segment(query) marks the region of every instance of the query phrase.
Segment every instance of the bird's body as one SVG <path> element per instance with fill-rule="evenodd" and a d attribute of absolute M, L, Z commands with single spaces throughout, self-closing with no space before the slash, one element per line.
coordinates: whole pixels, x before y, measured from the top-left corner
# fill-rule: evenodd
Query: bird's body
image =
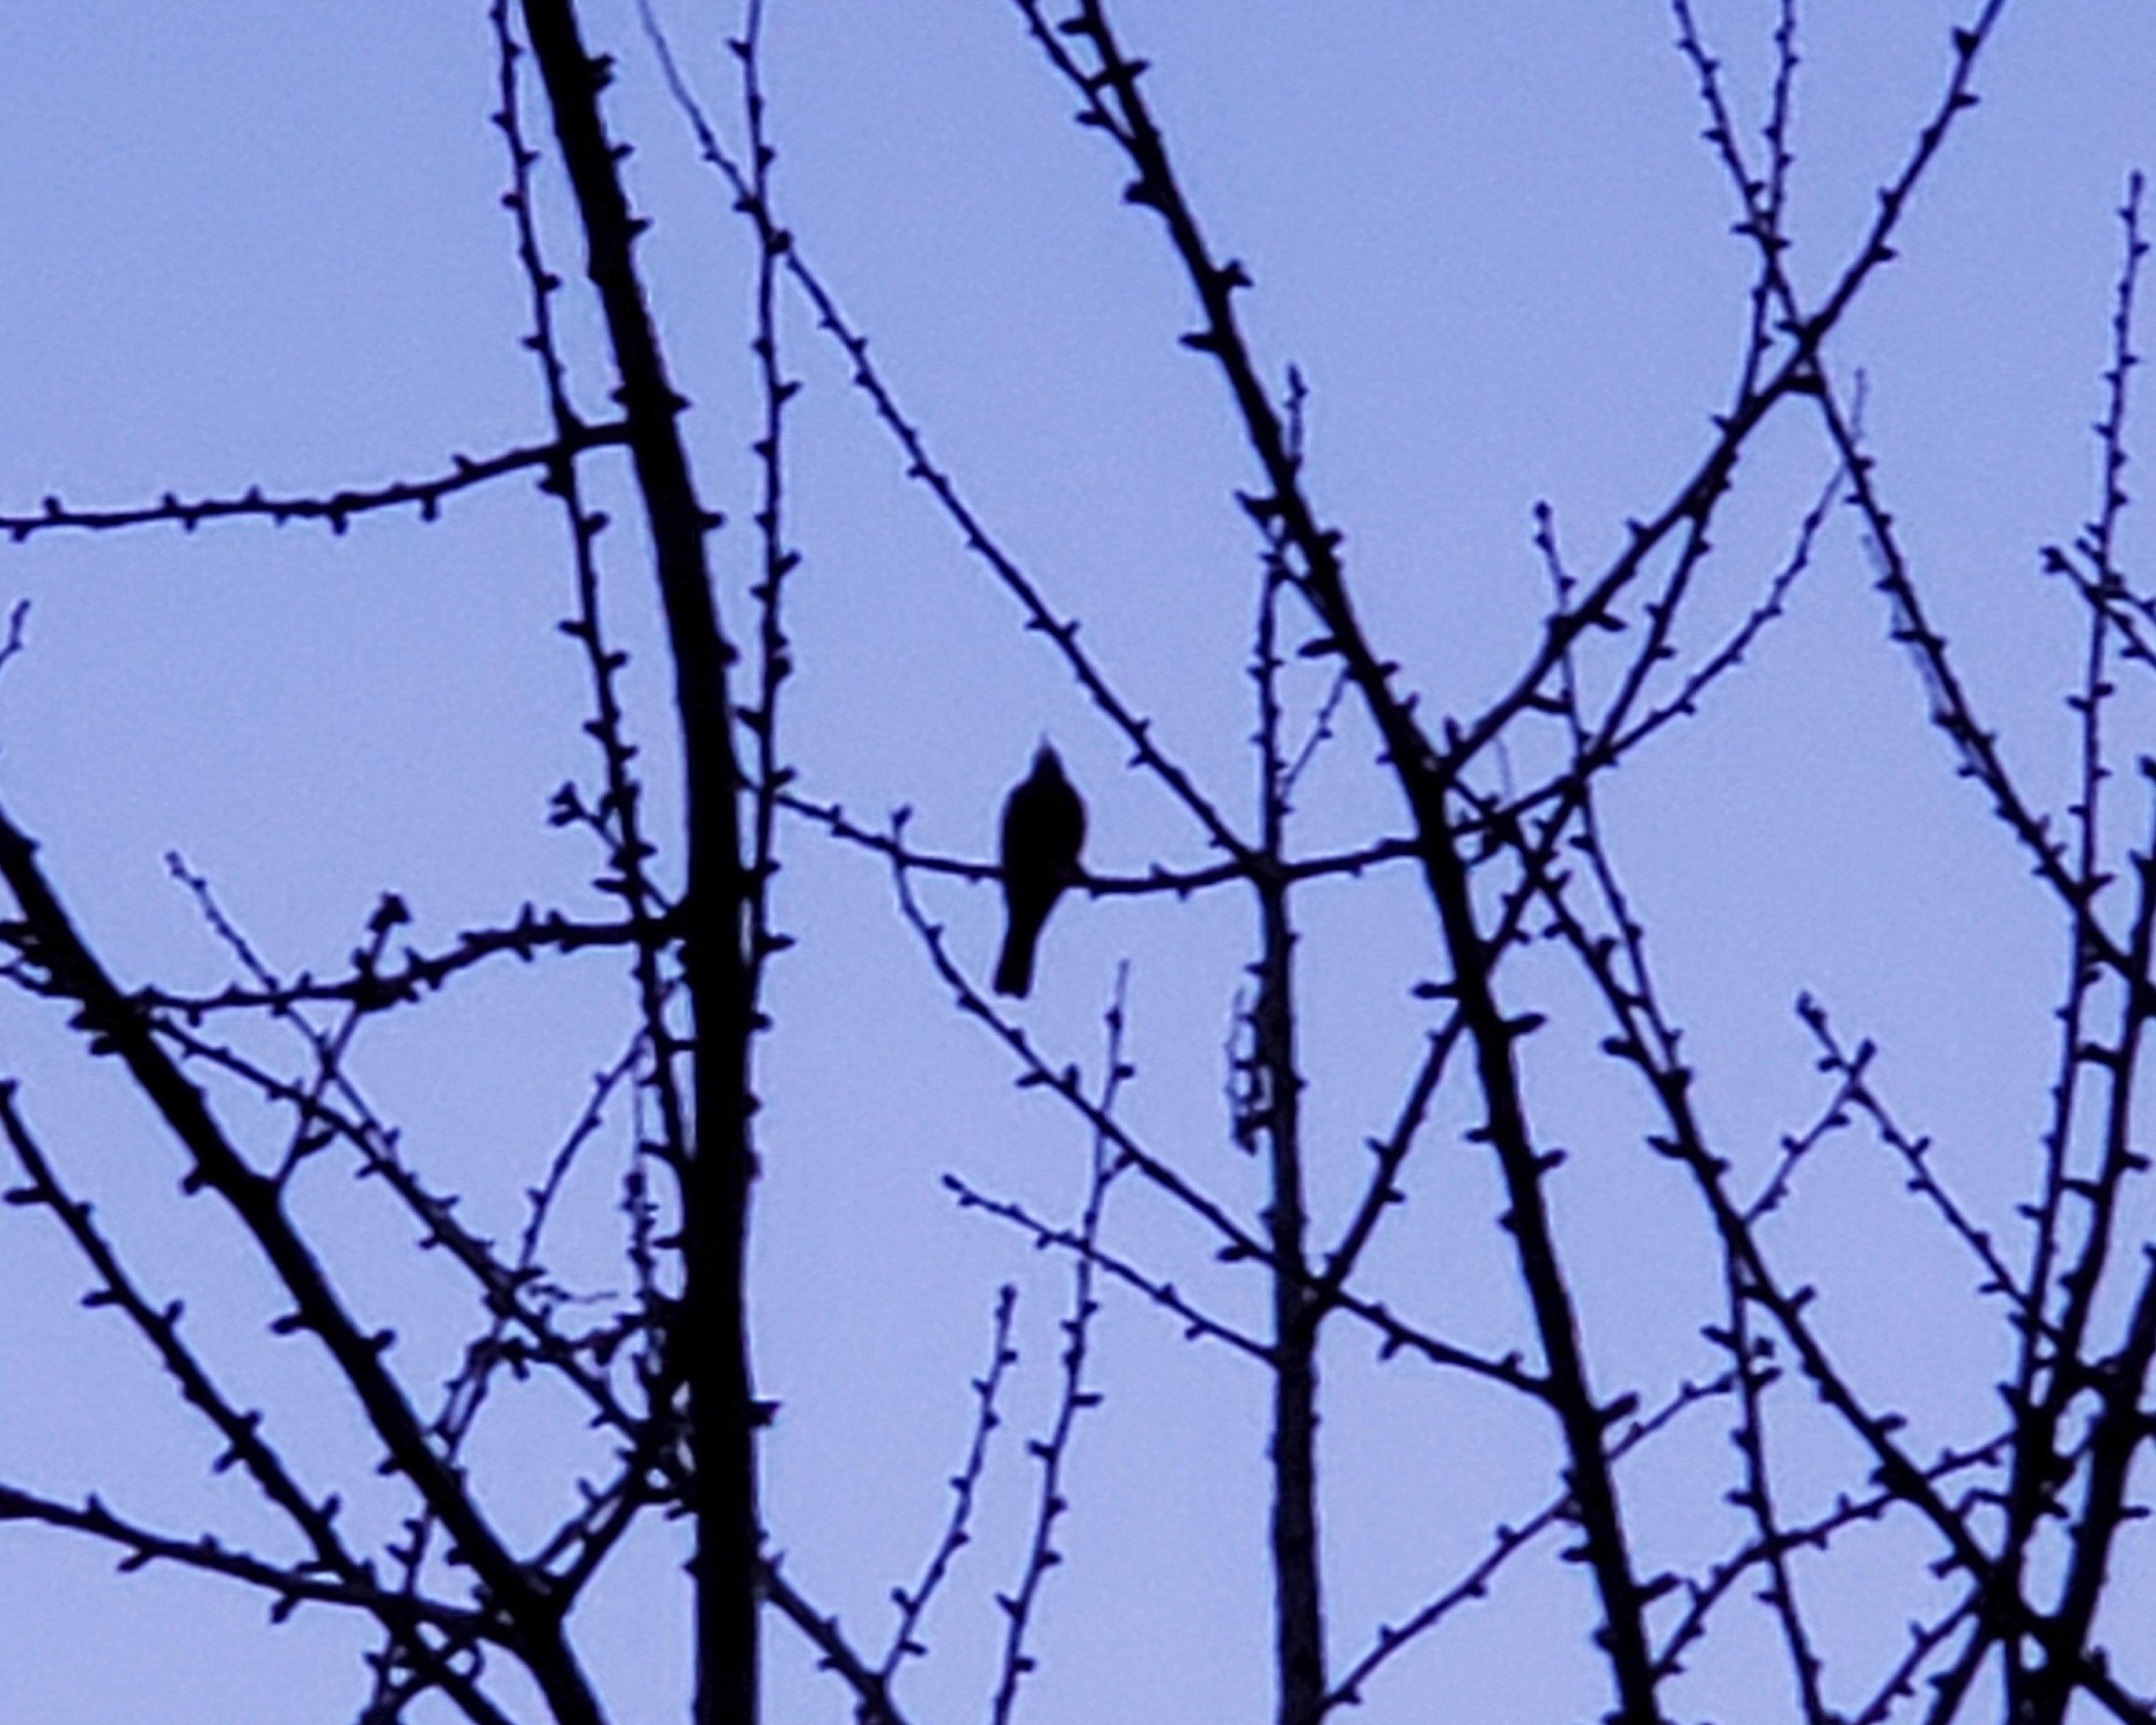
<path fill-rule="evenodd" d="M 1058 755 L 1045 742 L 1037 752 L 1030 774 L 1009 795 L 1002 819 L 1000 863 L 1009 925 L 993 985 L 998 993 L 1024 998 L 1030 990 L 1036 946 L 1050 911 L 1062 892 L 1076 880 L 1086 824 L 1085 804 L 1064 774 Z"/>

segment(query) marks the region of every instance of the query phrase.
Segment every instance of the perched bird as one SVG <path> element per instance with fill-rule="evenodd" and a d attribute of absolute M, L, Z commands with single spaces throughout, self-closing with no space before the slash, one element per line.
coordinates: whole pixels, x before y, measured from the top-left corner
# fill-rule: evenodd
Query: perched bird
<path fill-rule="evenodd" d="M 1002 820 L 1000 864 L 1009 925 L 993 985 L 998 993 L 1022 998 L 1029 993 L 1037 942 L 1051 908 L 1064 890 L 1076 880 L 1086 825 L 1085 803 L 1065 777 L 1055 751 L 1044 742 L 1037 752 L 1030 774 L 1012 791 L 1005 804 Z"/>

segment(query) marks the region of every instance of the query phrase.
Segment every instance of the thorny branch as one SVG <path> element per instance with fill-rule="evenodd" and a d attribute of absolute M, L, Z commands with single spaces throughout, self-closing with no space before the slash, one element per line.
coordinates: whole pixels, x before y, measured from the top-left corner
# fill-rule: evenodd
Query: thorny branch
<path fill-rule="evenodd" d="M 1016 1589 L 997 1599 L 1005 1618 L 1005 1633 L 990 1715 L 994 1725 L 1009 1725 L 1020 1685 L 1039 1663 L 1027 1650 L 1027 1638 L 1047 1575 L 1063 1559 L 1055 1543 L 1057 1526 L 1070 1507 L 1062 1481 L 1080 1414 L 1098 1407 L 1103 1398 L 1086 1376 L 1100 1304 L 1095 1294 L 1096 1250 L 1110 1189 L 1128 1166 L 1104 1132 L 1095 1131 L 1086 1182 L 1076 1224 L 1069 1313 L 1062 1321 L 1061 1379 L 1054 1415 L 1047 1430 L 1028 1446 L 1041 1471 L 1031 1531 Z M 1126 1055 L 1126 1004 L 1129 967 L 1119 968 L 1113 998 L 1107 1009 L 1104 1066 L 1096 1106 L 1103 1117 L 1112 1117 L 1123 1087 L 1136 1075 Z"/>
<path fill-rule="evenodd" d="M 268 496 L 257 486 L 238 496 L 182 499 L 168 492 L 155 504 L 100 510 L 71 509 L 55 495 L 47 496 L 38 514 L 0 514 L 0 531 L 18 544 L 34 536 L 61 529 L 101 531 L 167 523 L 191 531 L 206 522 L 242 518 L 262 519 L 279 526 L 293 521 L 324 523 L 340 534 L 358 516 L 407 506 L 414 508 L 423 520 L 434 521 L 444 498 L 509 475 L 536 469 L 552 472 L 583 452 L 628 442 L 628 422 L 618 421 L 596 425 L 575 424 L 561 428 L 555 440 L 479 459 L 455 456 L 450 473 L 425 479 L 393 481 L 372 488 L 352 488 L 331 493 Z"/>

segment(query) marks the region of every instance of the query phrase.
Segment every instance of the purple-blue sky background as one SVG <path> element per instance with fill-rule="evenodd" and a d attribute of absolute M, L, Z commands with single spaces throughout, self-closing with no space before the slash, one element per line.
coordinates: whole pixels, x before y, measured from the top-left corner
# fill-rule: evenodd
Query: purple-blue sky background
<path fill-rule="evenodd" d="M 1527 534 L 1546 497 L 1578 565 L 1591 567 L 1682 478 L 1724 404 L 1749 265 L 1663 6 L 1131 3 L 1150 91 L 1219 248 L 1257 283 L 1245 302 L 1262 358 L 1312 388 L 1312 483 L 1379 640 L 1427 702 L 1465 712 L 1507 680 L 1545 589 Z M 0 21 L 0 508 L 374 482 L 545 435 L 487 122 L 496 76 L 484 7 L 198 1 L 13 8 Z M 341 536 L 246 524 L 18 547 L 0 562 L 0 600 L 33 599 L 32 650 L 0 677 L 0 792 L 125 978 L 213 985 L 223 962 L 161 859 L 168 849 L 214 879 L 224 903 L 275 964 L 327 970 L 348 952 L 377 892 L 394 888 L 433 947 L 529 899 L 589 908 L 595 858 L 548 830 L 554 786 L 588 768 L 559 520 L 521 482 Z M 932 446 L 1163 738 L 1225 801 L 1248 806 L 1245 664 L 1255 560 L 1232 492 L 1248 467 L 1214 375 L 1176 346 L 1188 295 L 1121 176 L 1004 5 L 772 0 L 767 78 L 783 216 L 859 321 Z M 999 1281 L 1018 1278 L 1023 1367 L 980 1537 L 913 1674 L 925 1721 L 979 1708 L 1029 1500 L 1018 1434 L 1047 1411 L 1064 1276 L 992 1224 L 956 1213 L 945 1169 L 1060 1211 L 1082 1177 L 1083 1138 L 960 1019 L 895 916 L 884 874 L 796 830 L 778 899 L 799 945 L 775 971 L 754 1285 L 760 1378 L 783 1408 L 767 1451 L 769 1521 L 790 1573 L 879 1645 L 893 1585 L 934 1538 Z M 1609 811 L 1710 1121 L 1748 1167 L 1820 1093 L 1789 1003 L 1805 987 L 1885 1047 L 1884 1083 L 1943 1169 L 2004 1230 L 2041 1122 L 2063 936 L 2020 858 L 1948 768 L 1849 523 L 1838 519 L 1788 621 L 1690 728 L 1619 779 Z M 2095 495 L 2092 440 L 2118 236 L 2113 213 L 2130 167 L 2156 162 L 2156 39 L 2143 8 L 2010 6 L 1964 120 L 1879 280 L 1830 351 L 1870 379 L 1866 418 L 1922 587 L 2013 758 L 2056 809 L 2077 619 L 2035 561 Z M 898 803 L 924 846 L 983 855 L 1004 789 L 1050 732 L 1093 810 L 1091 860 L 1106 871 L 1204 859 L 1200 839 L 1122 752 L 912 486 L 798 305 L 786 333 L 795 370 L 793 749 L 803 789 L 874 820 Z M 1264 1384 L 1111 1296 L 1097 1334 L 1105 1404 L 1081 1430 L 1033 1718 L 1255 1717 L 1265 1708 Z M 114 1578 L 105 1553 L 20 1529 L 0 1530 L 0 1715 L 177 1722 L 348 1717 L 357 1702 L 351 1630 L 318 1613 L 269 1631 L 257 1600 L 192 1576 Z M 1328 1357 L 1326 1512 L 1336 1658 L 1417 1604 L 1554 1476 L 1545 1423 L 1350 1338 Z M 0 1228 L 0 1478 L 275 1543 L 44 1218 Z M 289 1345 L 260 1339 L 276 1307 L 207 1200 L 180 1204 L 172 1151 L 51 1014 L 0 1001 L 0 1055 L 148 1281 L 274 1417 L 321 1487 L 372 1461 L 340 1394 Z M 409 1150 L 501 1229 L 629 1021 L 608 958 L 506 969 L 364 1045 L 359 1070 Z M 1556 1201 L 1603 1387 L 1650 1394 L 1710 1368 L 1713 1262 L 1635 1103 L 1580 1051 L 1600 1033 L 1574 994 L 1533 1070 L 1551 1137 L 1574 1151 Z M 1240 901 L 1075 903 L 1058 912 L 1026 1022 L 1059 1057 L 1096 1065 L 1108 990 L 1130 960 L 1131 1120 L 1183 1167 L 1249 1199 L 1252 1171 L 1227 1142 L 1219 1101 L 1250 918 Z M 1927 1449 L 1969 1439 L 2005 1355 L 1972 1276 L 1875 1154 L 1845 1142 L 1812 1176 L 1777 1245 L 1824 1286 L 1823 1319 L 1860 1378 L 1908 1407 Z M 708 492 L 737 519 L 752 507 L 747 251 L 621 3 L 585 8 L 622 67 L 646 258 Z M 1363 1172 L 1362 1138 L 1389 1121 L 1430 1011 L 1405 988 L 1436 963 L 1418 892 L 1404 879 L 1307 900 L 1312 1176 L 1334 1218 Z M 1820 3 L 1805 14 L 1792 226 L 1798 278 L 1815 292 L 1930 110 L 1962 9 Z M 1373 1684 L 1373 1718 L 1586 1717 L 1601 1704 L 1579 1578 L 1543 1557 Z M 1487 1172 L 1453 1137 L 1436 1139 L 1373 1275 L 1389 1296 L 1476 1346 L 1520 1342 Z M 676 1717 L 685 1665 L 678 1553 L 655 1536 L 595 1599 L 580 1645 L 624 1718 Z M 424 1316 L 450 1286 L 377 1193 L 323 1176 L 304 1203 L 424 1388 L 449 1333 Z M 1704 615 L 1740 614 L 1769 571 L 1826 458 L 1799 415 L 1741 471 Z M 1889 1532 L 1853 1548 L 1855 1581 L 1820 1600 L 1857 1689 L 1921 1606 L 1922 1541 Z M 1728 1455 L 1717 1415 L 1635 1478 L 1650 1564 L 1698 1562 L 1734 1525 L 1700 1480 Z M 510 1526 L 536 1529 L 574 1422 L 542 1398 L 483 1448 Z M 648 584 L 624 523 L 609 570 L 662 819 L 673 805 Z M 1254 1322 L 1255 1282 L 1207 1268 L 1203 1240 L 1135 1193 L 1118 1193 L 1111 1235 Z M 1310 843 L 1352 839 L 1398 819 L 1351 723 L 1306 799 Z M 665 15 L 713 110 L 733 130 L 727 10 L 676 3 Z M 1701 8 L 1756 116 L 1771 8 Z M 783 1625 L 771 1717 L 850 1716 Z M 967 962 L 985 970 L 998 914 L 984 889 L 927 889 Z M 1764 1638 L 1742 1630 L 1701 1661 L 1696 1712 L 1758 1681 Z M 1853 1458 L 1830 1436 L 1793 1442 L 1798 1486 L 1823 1502 Z M 601 352 L 581 299 L 570 314 L 581 401 L 603 406 Z M 724 607 L 737 623 L 754 551 L 738 529 L 717 536 Z M 612 1219 L 602 1170 L 577 1195 L 598 1255 Z M 563 275 L 578 258 L 551 180 L 550 235 Z"/>

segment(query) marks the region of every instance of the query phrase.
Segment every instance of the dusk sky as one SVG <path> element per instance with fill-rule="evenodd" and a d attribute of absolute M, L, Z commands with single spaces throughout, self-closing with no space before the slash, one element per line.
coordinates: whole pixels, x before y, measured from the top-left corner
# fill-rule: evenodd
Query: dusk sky
<path fill-rule="evenodd" d="M 1116 8 L 1209 237 L 1255 281 L 1241 304 L 1262 364 L 1308 389 L 1309 475 L 1372 634 L 1436 716 L 1472 714 L 1522 664 L 1549 596 L 1532 534 L 1536 504 L 1576 568 L 1599 569 L 1709 447 L 1744 331 L 1752 257 L 1658 0 L 1512 0 L 1479 6 L 1141 0 Z M 0 18 L 0 516 L 183 496 L 323 493 L 444 470 L 551 434 L 502 195 L 494 39 L 482 0 L 14 5 Z M 286 973 L 346 963 L 385 890 L 410 905 L 413 943 L 435 948 L 522 904 L 598 912 L 587 840 L 547 825 L 553 791 L 592 768 L 560 517 L 526 477 L 342 532 L 244 521 L 0 544 L 0 608 L 29 600 L 26 651 L 0 670 L 0 793 L 108 963 L 128 983 L 214 988 L 231 959 L 167 870 L 191 867 Z M 1168 747 L 1245 825 L 1258 546 L 1235 497 L 1256 481 L 1158 223 L 1121 199 L 1127 172 L 997 0 L 769 0 L 766 75 L 780 214 L 973 506 Z M 789 830 L 778 896 L 752 1286 L 767 1519 L 788 1574 L 879 1649 L 937 1535 L 985 1362 L 996 1289 L 1019 1285 L 1015 1374 L 980 1524 L 899 1692 L 921 1723 L 984 1716 L 1035 1472 L 1023 1442 L 1051 1414 L 1070 1266 L 966 1212 L 945 1174 L 1068 1218 L 1091 1147 L 1081 1127 L 952 1003 L 882 863 L 803 822 Z M 1769 1166 L 1825 1097 L 1794 1010 L 1804 990 L 1879 1065 L 1943 1175 L 2002 1234 L 2028 1187 L 2054 1058 L 2065 933 L 2024 857 L 1928 725 L 1856 521 L 1837 510 L 1786 615 L 1685 723 L 1616 775 L 1605 814 L 1702 1091 L 1741 1167 Z M 2156 42 L 2131 0 L 2010 5 L 1899 243 L 1826 352 L 1866 433 L 1933 614 L 2045 808 L 2069 801 L 2082 620 L 2043 547 L 2071 540 L 2098 492 L 2094 442 L 2122 241 L 2117 210 L 2135 167 L 2156 167 Z M 1103 875 L 1214 860 L 920 487 L 798 297 L 783 336 L 794 577 L 787 750 L 813 800 L 879 827 L 901 805 L 924 851 L 987 860 L 1004 793 L 1051 737 L 1091 814 L 1086 860 Z M 1093 1341 L 1103 1403 L 1081 1422 L 1023 1714 L 1040 1725 L 1270 1716 L 1266 1386 L 1250 1363 L 1109 1289 Z M 0 1717 L 230 1725 L 354 1717 L 365 1629 L 168 1568 L 114 1574 L 114 1553 L 0 1525 Z M 266 1325 L 277 1295 L 109 1064 L 44 1003 L 0 993 L 0 1069 L 147 1284 L 227 1366 L 321 1488 L 374 1514 L 375 1456 L 348 1397 Z M 1320 1456 L 1335 1664 L 1467 1569 L 1556 1488 L 1548 1418 L 1340 1332 Z M 44 1215 L 0 1212 L 0 1481 L 60 1497 L 95 1491 L 184 1537 L 284 1538 Z M 512 1233 L 548 1157 L 632 1029 L 619 955 L 502 964 L 367 1032 L 354 1069 L 468 1210 Z M 1056 1065 L 1096 1070 L 1120 966 L 1133 1131 L 1253 1215 L 1259 1173 L 1230 1141 L 1222 1092 L 1251 946 L 1248 898 L 1071 896 L 1016 1017 Z M 706 493 L 723 615 L 738 630 L 756 552 L 751 236 L 669 100 L 630 0 L 591 0 L 586 33 L 619 59 L 611 116 Z M 1602 1026 L 1575 983 L 1535 1070 L 1598 1380 L 1650 1403 L 1714 1367 L 1717 1263 L 1696 1209 L 1596 1055 Z M 2009 1338 L 1899 1171 L 1868 1141 L 1835 1140 L 1775 1237 L 1851 1366 L 1907 1413 L 1926 1452 L 1989 1430 Z M 1443 963 L 1426 902 L 1404 871 L 1311 887 L 1301 897 L 1306 1104 L 1321 1238 L 1348 1211 L 1435 1009 L 1411 994 Z M 1800 14 L 1791 269 L 1815 298 L 1843 265 L 1936 101 L 1973 7 L 1820 0 Z M 1389 1666 L 1367 1693 L 1372 1725 L 1433 1717 L 1576 1721 L 1608 1704 L 1589 1597 L 1553 1543 Z M 1370 1262 L 1384 1296 L 1492 1353 L 1532 1345 L 1463 1101 L 1442 1106 L 1396 1232 Z M 467 1316 L 374 1188 L 323 1171 L 300 1208 L 430 1395 Z M 658 1527 L 599 1585 L 577 1634 L 619 1721 L 684 1718 L 689 1658 L 682 1551 Z M 1685 650 L 1696 656 L 1745 615 L 1834 467 L 1815 422 L 1794 408 L 1747 454 Z M 655 830 L 678 870 L 673 716 L 635 501 L 609 456 L 608 603 L 631 667 Z M 1702 1413 L 1626 1476 L 1650 1568 L 1699 1565 L 1729 1540 L 1727 1419 Z M 1928 1599 L 1924 1537 L 1890 1523 L 1817 1606 L 1855 1704 Z M 535 1538 L 570 1502 L 577 1410 L 539 1395 L 485 1432 L 475 1465 L 506 1526 Z M 1261 1327 L 1265 1291 L 1135 1181 L 1111 1195 L 1107 1237 L 1233 1322 Z M 1353 848 L 1404 817 L 1353 713 L 1311 769 L 1296 849 Z M 1695 1661 L 1686 1717 L 1789 1717 L 1764 1620 L 1733 1619 Z M 551 155 L 539 171 L 560 301 L 588 417 L 608 412 L 604 348 L 581 279 L 581 244 Z M 737 136 L 736 13 L 668 0 L 660 15 L 721 129 Z M 1700 0 L 1750 143 L 1776 9 L 1767 0 Z M 769 1718 L 853 1716 L 811 1649 L 771 1618 Z M 993 887 L 916 886 L 955 957 L 983 984 L 1001 932 Z M 1816 1420 L 1791 1438 L 1795 1498 L 1817 1505 L 1864 1478 L 1862 1459 Z M 565 1253 L 603 1284 L 621 1157 L 573 1189 Z M 1291 688 L 1299 725 L 1324 694 L 1314 669 Z"/>

